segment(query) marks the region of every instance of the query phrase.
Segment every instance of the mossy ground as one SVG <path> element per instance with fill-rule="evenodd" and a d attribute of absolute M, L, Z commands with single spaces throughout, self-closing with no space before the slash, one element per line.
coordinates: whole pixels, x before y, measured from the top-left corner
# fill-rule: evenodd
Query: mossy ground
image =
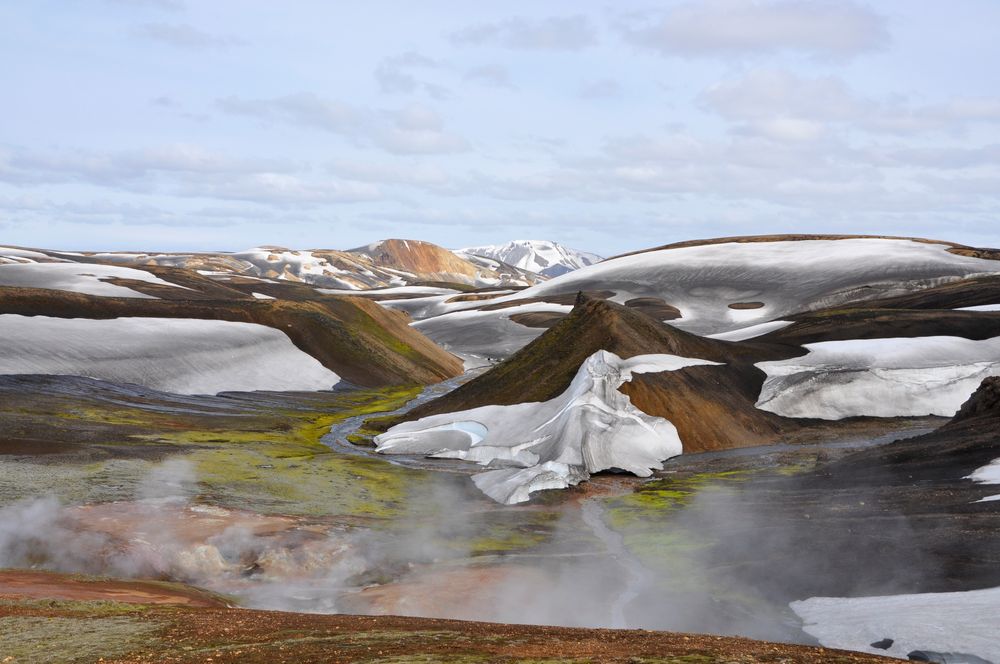
<path fill-rule="evenodd" d="M 161 627 L 155 622 L 146 621 L 127 615 L 108 616 L 99 614 L 76 617 L 34 616 L 0 616 L 0 661 L 46 663 L 92 662 L 102 658 L 113 658 L 128 654 L 142 647 L 156 647 L 156 634 Z"/>
<path fill-rule="evenodd" d="M 406 500 L 408 492 L 425 481 L 427 473 L 395 466 L 379 459 L 333 453 L 320 441 L 334 423 L 349 417 L 395 409 L 419 393 L 420 387 L 405 387 L 296 395 L 271 395 L 223 404 L 211 399 L 203 406 L 145 403 L 128 404 L 110 400 L 39 397 L 27 407 L 16 407 L 19 429 L 31 431 L 32 425 L 73 446 L 73 454 L 6 459 L 0 466 L 0 500 L 6 502 L 37 495 L 54 495 L 71 504 L 133 499 L 151 468 L 167 457 L 182 456 L 195 465 L 200 501 L 268 513 L 317 516 L 388 517 L 397 513 Z M 0 421 L 14 417 L 13 406 L 0 412 Z"/>
<path fill-rule="evenodd" d="M 663 587 L 673 593 L 700 593 L 709 592 L 722 593 L 727 592 L 702 564 L 703 554 L 713 545 L 713 541 L 694 523 L 676 517 L 695 500 L 711 501 L 714 496 L 727 497 L 735 485 L 748 479 L 748 473 L 741 471 L 726 471 L 663 478 L 643 483 L 630 494 L 605 500 L 607 524 L 622 535 L 626 547 L 640 559 Z"/>
<path fill-rule="evenodd" d="M 195 502 L 261 513 L 331 519 L 385 529 L 406 539 L 411 530 L 437 552 L 459 558 L 527 550 L 545 543 L 555 528 L 559 509 L 509 510 L 484 499 L 464 476 L 403 467 L 382 459 L 333 451 L 320 441 L 333 425 L 348 418 L 396 410 L 421 391 L 415 386 L 321 393 L 237 395 L 231 398 L 185 398 L 174 403 L 138 398 L 132 403 L 91 394 L 28 395 L 23 399 L 0 403 L 0 424 L 11 421 L 22 431 L 40 433 L 73 446 L 64 454 L 6 457 L 0 465 L 0 506 L 27 497 L 51 495 L 71 504 L 134 500 L 152 469 L 167 458 L 183 458 L 191 462 L 197 479 Z"/>

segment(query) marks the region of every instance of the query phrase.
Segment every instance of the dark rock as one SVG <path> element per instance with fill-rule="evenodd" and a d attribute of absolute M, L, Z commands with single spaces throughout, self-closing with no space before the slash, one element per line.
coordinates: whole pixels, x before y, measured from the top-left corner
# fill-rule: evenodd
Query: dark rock
<path fill-rule="evenodd" d="M 932 651 L 915 650 L 910 652 L 907 656 L 910 661 L 925 662 L 936 664 L 993 664 L 988 660 L 984 659 L 975 655 L 960 653 L 943 653 Z"/>
<path fill-rule="evenodd" d="M 878 641 L 871 643 L 870 646 L 874 648 L 886 650 L 890 648 L 893 644 L 894 640 L 890 638 L 885 638 Z"/>
<path fill-rule="evenodd" d="M 980 417 L 1000 418 L 1000 377 L 996 376 L 986 378 L 975 392 L 961 407 L 950 423 L 953 424 Z"/>

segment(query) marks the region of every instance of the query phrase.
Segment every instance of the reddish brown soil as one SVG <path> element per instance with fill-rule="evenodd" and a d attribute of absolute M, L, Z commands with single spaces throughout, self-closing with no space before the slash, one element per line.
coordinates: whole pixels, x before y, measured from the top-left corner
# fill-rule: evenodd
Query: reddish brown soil
<path fill-rule="evenodd" d="M 191 607 L 226 607 L 226 602 L 219 597 L 189 586 L 149 581 L 132 581 L 79 577 L 42 571 L 24 570 L 0 570 L 0 599 L 49 599 L 83 601 L 113 601 L 125 603 L 163 605 L 181 605 Z"/>
<path fill-rule="evenodd" d="M 1 572 L 0 581 L 1 596 L 26 600 L 0 603 L 0 618 L 18 616 L 88 618 L 102 616 L 100 604 L 89 615 L 86 605 L 31 601 L 42 597 L 82 601 L 100 599 L 137 604 L 135 611 L 125 610 L 118 614 L 157 626 L 145 644 L 127 655 L 100 660 L 106 662 L 244 662 L 291 663 L 328 662 L 512 662 L 554 659 L 561 662 L 650 662 L 686 664 L 781 662 L 860 664 L 893 661 L 881 657 L 822 648 L 762 642 L 738 638 L 631 630 L 601 630 L 527 626 L 404 617 L 296 614 L 228 608 L 194 590 L 184 591 L 145 582 L 86 580 L 38 572 Z"/>

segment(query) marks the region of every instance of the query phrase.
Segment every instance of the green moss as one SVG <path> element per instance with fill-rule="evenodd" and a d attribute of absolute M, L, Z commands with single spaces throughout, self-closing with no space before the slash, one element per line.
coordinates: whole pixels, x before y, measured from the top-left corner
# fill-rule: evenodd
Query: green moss
<path fill-rule="evenodd" d="M 717 473 L 704 473 L 683 477 L 669 477 L 644 483 L 631 494 L 605 500 L 607 524 L 622 535 L 625 544 L 649 569 L 656 571 L 655 578 L 662 580 L 664 590 L 673 593 L 724 593 L 728 590 L 708 575 L 702 562 L 705 553 L 713 544 L 701 531 L 676 520 L 676 514 L 698 496 L 710 498 L 713 492 L 726 492 L 729 485 L 746 480 L 749 474 L 745 471 L 729 471 Z"/>
<path fill-rule="evenodd" d="M 34 612 L 57 613 L 63 616 L 78 614 L 82 616 L 98 617 L 136 614 L 140 614 L 149 609 L 150 605 L 100 600 L 87 601 L 69 600 L 34 599 L 18 600 L 0 599 L 0 607 L 16 608 Z"/>
<path fill-rule="evenodd" d="M 308 447 L 251 443 L 238 448 L 226 447 L 197 451 L 187 456 L 195 465 L 204 499 L 232 507 L 249 508 L 266 513 L 309 515 L 361 516 L 383 518 L 394 516 L 405 505 L 408 491 L 428 477 L 425 472 L 402 468 L 378 459 L 316 451 Z"/>
<path fill-rule="evenodd" d="M 157 449 L 147 456 L 128 451 L 126 457 L 90 461 L 94 455 L 81 455 L 79 461 L 56 464 L 13 461 L 0 466 L 0 504 L 41 493 L 50 493 L 68 502 L 97 502 L 133 499 L 145 475 L 174 448 L 195 463 L 203 500 L 237 508 L 259 509 L 267 513 L 351 516 L 384 518 L 396 515 L 412 487 L 422 483 L 427 473 L 398 467 L 381 460 L 333 453 L 320 441 L 333 424 L 346 418 L 397 409 L 419 393 L 421 387 L 403 386 L 378 389 L 268 396 L 237 401 L 222 409 L 215 404 L 194 410 L 188 404 L 154 403 L 126 404 L 89 400 L 87 394 L 33 402 L 38 412 L 30 416 L 42 425 L 54 419 L 70 420 L 56 432 L 64 439 L 81 436 L 80 449 L 101 444 L 101 457 L 109 452 L 107 444 L 92 442 L 95 430 L 118 442 L 115 448 L 151 446 Z"/>
<path fill-rule="evenodd" d="M 157 623 L 126 616 L 95 617 L 61 617 L 10 616 L 0 618 L 0 653 L 12 661 L 61 663 L 66 662 L 95 661 L 100 658 L 112 658 L 122 656 L 140 649 L 155 648 L 157 643 L 156 634 L 161 627 Z"/>
<path fill-rule="evenodd" d="M 467 546 L 470 555 L 500 554 L 528 550 L 539 546 L 549 540 L 559 518 L 557 512 L 535 512 L 519 514 L 514 513 L 517 519 L 504 518 L 507 514 L 497 513 L 494 521 L 488 524 L 485 529 L 460 546 Z"/>
<path fill-rule="evenodd" d="M 723 486 L 727 483 L 744 481 L 747 477 L 747 471 L 727 471 L 715 473 L 703 473 L 681 478 L 664 478 L 644 483 L 630 494 L 607 501 L 608 519 L 610 527 L 623 531 L 636 523 L 646 523 L 652 521 L 661 521 L 667 516 L 688 504 L 695 495 L 711 486 Z"/>

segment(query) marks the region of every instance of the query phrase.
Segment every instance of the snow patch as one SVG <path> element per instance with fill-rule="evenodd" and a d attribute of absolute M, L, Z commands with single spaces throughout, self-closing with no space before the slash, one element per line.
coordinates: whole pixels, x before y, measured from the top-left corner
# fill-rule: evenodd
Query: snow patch
<path fill-rule="evenodd" d="M 848 598 L 814 598 L 790 603 L 791 608 L 803 619 L 803 630 L 817 638 L 823 646 L 891 656 L 906 659 L 909 652 L 919 650 L 972 655 L 994 662 L 1000 661 L 1000 588 L 962 592 L 912 594 L 891 596 Z M 887 650 L 874 649 L 870 644 L 885 638 L 893 639 L 895 643 Z M 956 657 L 948 661 L 963 661 Z"/>
<path fill-rule="evenodd" d="M 190 289 L 164 280 L 146 271 L 127 267 L 92 264 L 68 263 L 32 263 L 0 265 L 0 285 L 5 286 L 37 288 L 66 291 L 98 296 L 157 299 L 153 296 L 141 293 L 130 288 L 109 283 L 103 280 L 113 278 L 134 280 L 186 290 Z"/>
<path fill-rule="evenodd" d="M 4 314 L 0 316 L 0 374 L 35 374 L 78 375 L 119 383 L 133 383 L 163 391 L 186 394 L 213 394 L 223 391 L 282 390 L 329 390 L 340 378 L 312 357 L 295 347 L 287 336 L 279 330 L 257 324 L 214 320 L 157 318 L 70 319 Z"/>
<path fill-rule="evenodd" d="M 552 400 L 504 406 L 489 406 L 432 416 L 397 425 L 375 439 L 378 452 L 386 454 L 415 454 L 472 461 L 492 468 L 473 477 L 476 487 L 498 502 L 512 504 L 527 501 L 533 491 L 571 486 L 588 478 L 591 473 L 615 467 L 645 478 L 661 467 L 663 460 L 682 453 L 682 445 L 674 425 L 665 419 L 647 415 L 634 406 L 618 388 L 635 374 L 673 371 L 689 366 L 719 364 L 711 361 L 660 354 L 642 355 L 625 360 L 603 349 L 593 354 L 582 364 L 567 391 Z"/>
<path fill-rule="evenodd" d="M 955 310 L 959 311 L 974 311 L 987 312 L 1000 311 L 1000 304 L 988 304 L 984 305 L 980 305 L 967 307 L 962 307 Z"/>
<path fill-rule="evenodd" d="M 734 342 L 747 340 L 761 336 L 784 328 L 793 324 L 793 321 L 777 320 L 758 324 L 723 333 L 708 335 L 709 338 Z"/>
<path fill-rule="evenodd" d="M 790 359 L 756 364 L 767 374 L 756 406 L 761 409 L 787 417 L 835 420 L 855 416 L 889 417 L 934 415 L 952 416 L 985 378 L 1000 372 L 1000 337 L 979 341 L 947 336 L 914 337 L 820 342 L 806 345 L 807 355 Z"/>
<path fill-rule="evenodd" d="M 989 464 L 977 469 L 966 478 L 978 483 L 991 485 L 1000 484 L 1000 457 Z"/>

